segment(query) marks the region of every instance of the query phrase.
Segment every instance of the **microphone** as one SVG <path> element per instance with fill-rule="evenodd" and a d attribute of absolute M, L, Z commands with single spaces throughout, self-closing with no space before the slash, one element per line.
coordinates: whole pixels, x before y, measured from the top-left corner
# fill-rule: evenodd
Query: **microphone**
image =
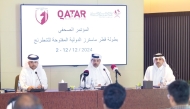
<path fill-rule="evenodd" d="M 102 69 L 105 71 L 108 78 L 110 82 L 111 85 L 111 81 L 107 73 L 105 68 Z"/>
<path fill-rule="evenodd" d="M 89 74 L 89 72 L 90 71 L 86 70 L 83 72 L 83 76 L 84 76 L 82 81 L 84 81 Z"/>
<path fill-rule="evenodd" d="M 89 74 L 89 71 L 87 70 L 85 70 L 83 74 L 84 78 L 83 76 L 84 86 L 83 90 L 84 89 L 88 89 L 86 86 L 86 78 Z"/>
<path fill-rule="evenodd" d="M 42 84 L 36 71 L 35 73 L 37 76 L 41 85 L 41 89 L 43 89 L 42 86 Z"/>
<path fill-rule="evenodd" d="M 121 76 L 120 72 L 119 72 L 117 67 L 115 67 L 117 66 L 113 64 L 112 66 L 111 64 L 111 69 L 117 73 Z"/>

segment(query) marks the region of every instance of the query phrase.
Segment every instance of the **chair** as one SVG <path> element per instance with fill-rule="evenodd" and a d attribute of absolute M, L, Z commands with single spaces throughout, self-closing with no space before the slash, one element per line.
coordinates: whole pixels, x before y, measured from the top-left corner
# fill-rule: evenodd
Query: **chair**
<path fill-rule="evenodd" d="M 19 78 L 19 75 L 18 74 L 15 78 L 15 93 L 17 90 Z"/>

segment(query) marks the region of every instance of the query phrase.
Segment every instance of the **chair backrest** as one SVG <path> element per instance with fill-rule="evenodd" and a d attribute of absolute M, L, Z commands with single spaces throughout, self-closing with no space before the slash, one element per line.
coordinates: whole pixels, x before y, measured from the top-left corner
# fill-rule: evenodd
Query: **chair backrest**
<path fill-rule="evenodd" d="M 15 93 L 17 90 L 19 78 L 19 75 L 18 74 L 15 78 Z"/>

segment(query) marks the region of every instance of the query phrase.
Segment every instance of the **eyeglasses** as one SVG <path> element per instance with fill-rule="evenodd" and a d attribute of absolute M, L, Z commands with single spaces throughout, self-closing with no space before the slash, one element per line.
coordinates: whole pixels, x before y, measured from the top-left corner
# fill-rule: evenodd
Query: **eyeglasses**
<path fill-rule="evenodd" d="M 167 98 L 170 99 L 170 94 L 167 94 Z"/>

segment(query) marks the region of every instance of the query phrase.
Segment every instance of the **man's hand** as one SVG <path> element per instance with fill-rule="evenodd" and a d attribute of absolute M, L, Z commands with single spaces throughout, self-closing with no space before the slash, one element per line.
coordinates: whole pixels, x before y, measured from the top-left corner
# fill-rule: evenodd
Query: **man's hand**
<path fill-rule="evenodd" d="M 38 85 L 37 89 L 42 89 L 43 88 L 42 85 Z"/>
<path fill-rule="evenodd" d="M 101 83 L 100 85 L 99 83 L 97 87 L 101 87 Z"/>
<path fill-rule="evenodd" d="M 34 87 L 33 86 L 29 86 L 27 89 L 27 91 L 31 91 L 29 90 L 34 89 Z"/>

